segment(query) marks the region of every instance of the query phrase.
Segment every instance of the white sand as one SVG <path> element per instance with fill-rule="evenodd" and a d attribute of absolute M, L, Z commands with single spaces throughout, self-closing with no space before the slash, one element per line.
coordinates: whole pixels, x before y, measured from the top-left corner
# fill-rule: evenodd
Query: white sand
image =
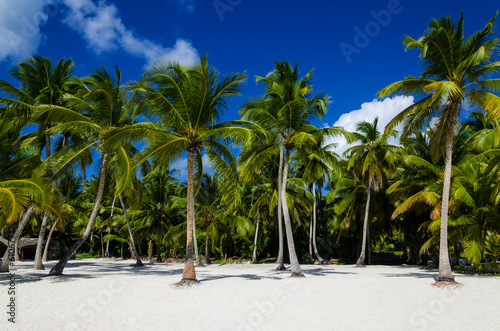
<path fill-rule="evenodd" d="M 500 330 L 500 277 L 475 277 L 456 274 L 456 280 L 463 284 L 461 288 L 453 290 L 431 287 L 437 272 L 408 267 L 370 266 L 366 268 L 355 268 L 351 265 L 340 266 L 334 265 L 327 266 L 303 265 L 306 278 L 296 279 L 289 278 L 289 272 L 276 272 L 274 264 L 258 265 L 214 265 L 196 269 L 200 285 L 189 289 L 177 289 L 170 285 L 181 279 L 183 264 L 151 264 L 141 268 L 131 268 L 132 261 L 91 259 L 70 261 L 62 277 L 43 277 L 56 262 L 46 263 L 46 271 L 32 271 L 32 262 L 16 263 L 16 326 L 7 321 L 8 287 L 9 280 L 6 274 L 0 274 L 0 304 L 3 308 L 0 321 L 0 330 L 245 330 L 468 330 Z"/>

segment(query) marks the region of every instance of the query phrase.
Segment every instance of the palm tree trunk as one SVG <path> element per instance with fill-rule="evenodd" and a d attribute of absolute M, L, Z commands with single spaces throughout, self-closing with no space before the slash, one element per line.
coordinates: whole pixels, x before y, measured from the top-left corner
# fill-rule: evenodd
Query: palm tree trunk
<path fill-rule="evenodd" d="M 293 233 L 290 219 L 286 197 L 286 188 L 290 155 L 290 151 L 287 150 L 284 164 L 283 173 L 283 177 L 281 194 L 281 198 L 287 239 L 287 244 L 290 258 L 291 268 L 291 277 L 305 277 L 302 271 L 296 254 L 293 237 Z"/>
<path fill-rule="evenodd" d="M 159 263 L 163 262 L 162 261 L 161 256 L 161 252 L 160 247 L 161 247 L 158 243 L 157 248 L 157 258 L 156 262 Z"/>
<path fill-rule="evenodd" d="M 317 224 L 316 209 L 317 204 L 316 203 L 316 191 L 315 186 L 316 188 L 316 182 L 314 182 L 313 185 L 313 199 L 314 197 L 313 206 L 313 246 L 315 255 L 321 264 L 326 264 L 327 262 L 320 256 L 317 248 L 316 239 L 316 228 Z"/>
<path fill-rule="evenodd" d="M 280 156 L 278 174 L 278 204 L 277 208 L 278 218 L 278 228 L 279 248 L 278 257 L 276 262 L 278 265 L 277 270 L 286 270 L 286 267 L 284 265 L 284 261 L 283 257 L 284 253 L 284 240 L 283 236 L 282 215 L 282 203 L 281 199 L 282 191 L 282 182 L 283 158 L 284 146 L 280 143 Z"/>
<path fill-rule="evenodd" d="M 449 198 L 451 181 L 452 159 L 453 131 L 447 132 L 447 134 L 444 178 L 441 215 L 440 241 L 439 254 L 439 267 L 438 282 L 454 282 L 454 281 L 449 260 L 448 239 L 448 218 Z"/>
<path fill-rule="evenodd" d="M 101 247 L 101 258 L 104 258 L 105 257 L 104 244 L 102 231 L 100 231 L 100 235 Z"/>
<path fill-rule="evenodd" d="M 120 194 L 118 197 L 124 214 L 127 225 L 128 230 L 131 241 L 133 252 L 136 258 L 136 262 L 135 267 L 139 267 L 144 266 L 144 265 L 140 259 L 137 250 L 133 236 L 127 211 L 126 210 L 126 206 L 124 202 L 123 198 Z"/>
<path fill-rule="evenodd" d="M 153 241 L 151 238 L 148 243 L 148 260 L 151 264 L 153 253 Z"/>
<path fill-rule="evenodd" d="M 260 222 L 260 216 L 259 209 L 257 209 L 257 220 L 255 236 L 254 243 L 253 253 L 252 264 L 255 264 L 257 261 L 257 244 L 258 234 Z"/>
<path fill-rule="evenodd" d="M 193 258 L 193 227 L 195 215 L 194 214 L 194 178 L 193 174 L 194 168 L 194 151 L 189 149 L 188 154 L 187 167 L 188 172 L 187 187 L 187 235 L 186 256 L 186 260 L 183 272 L 183 277 L 181 281 L 176 285 L 181 286 L 189 286 L 197 282 L 196 275 Z"/>
<path fill-rule="evenodd" d="M 366 252 L 366 248 L 367 234 L 369 223 L 368 225 L 369 217 L 369 208 L 371 196 L 371 189 L 372 181 L 370 177 L 369 182 L 370 180 L 367 190 L 367 199 L 365 209 L 365 213 L 363 227 L 362 243 L 360 255 L 356 263 L 356 267 L 365 267 Z"/>
<path fill-rule="evenodd" d="M 313 252 L 312 243 L 313 239 L 313 216 L 311 211 L 310 215 L 310 219 L 309 236 L 309 263 L 314 263 Z"/>
<path fill-rule="evenodd" d="M 59 261 L 49 272 L 49 276 L 55 276 L 62 275 L 63 270 L 67 263 L 70 259 L 76 252 L 83 242 L 87 239 L 91 232 L 93 226 L 98 214 L 102 198 L 104 192 L 104 188 L 106 179 L 107 168 L 109 159 L 109 152 L 105 151 L 103 154 L 103 159 L 99 178 L 99 182 L 95 200 L 92 212 L 90 216 L 89 221 L 86 228 L 84 233 L 73 245 Z"/>
<path fill-rule="evenodd" d="M 114 212 L 115 203 L 116 199 L 116 195 L 115 194 L 113 199 L 112 206 L 112 207 L 110 215 L 110 225 L 108 231 L 108 236 L 111 232 L 111 227 L 112 219 Z M 109 258 L 110 257 L 109 250 L 110 242 L 109 240 L 106 244 L 106 252 L 105 257 Z"/>
<path fill-rule="evenodd" d="M 211 264 L 210 257 L 209 243 L 209 239 L 210 237 L 208 233 L 207 233 L 206 237 L 205 248 L 205 262 L 207 265 Z"/>
<path fill-rule="evenodd" d="M 49 232 L 49 234 L 47 240 L 45 244 L 44 253 L 43 252 L 42 262 L 46 262 L 48 258 L 48 251 L 50 247 L 50 243 L 53 232 L 57 224 L 57 220 L 56 222 L 55 220 Z"/>
<path fill-rule="evenodd" d="M 17 243 L 22 232 L 27 223 L 31 216 L 34 210 L 34 205 L 31 205 L 26 211 L 24 215 L 20 221 L 11 239 L 9 239 L 7 248 L 3 256 L 1 265 L 0 272 L 9 272 L 9 264 L 14 257 L 10 255 L 14 254 L 15 255 L 17 251 L 16 243 Z"/>
<path fill-rule="evenodd" d="M 204 267 L 204 265 L 201 260 L 199 254 L 198 246 L 197 242 L 196 227 L 196 222 L 197 221 L 193 220 L 193 237 L 194 249 L 196 261 L 196 266 L 199 267 Z"/>
<path fill-rule="evenodd" d="M 15 242 L 15 251 L 14 256 L 15 254 L 15 260 L 16 262 L 20 261 L 19 252 L 19 238 L 17 238 L 17 240 Z"/>
<path fill-rule="evenodd" d="M 48 213 L 47 210 L 44 214 L 41 225 L 37 242 L 35 254 L 34 266 L 34 270 L 45 270 L 44 266 L 42 262 L 42 250 L 43 242 L 45 234 L 48 221 Z"/>
<path fill-rule="evenodd" d="M 123 242 L 121 242 L 120 254 L 122 261 L 124 259 L 123 250 Z"/>

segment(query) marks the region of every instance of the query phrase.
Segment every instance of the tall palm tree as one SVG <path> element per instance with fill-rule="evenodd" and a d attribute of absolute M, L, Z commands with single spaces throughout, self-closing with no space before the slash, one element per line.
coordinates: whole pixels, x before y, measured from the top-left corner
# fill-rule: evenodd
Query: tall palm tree
<path fill-rule="evenodd" d="M 476 32 L 467 39 L 464 30 L 464 18 L 463 13 L 456 24 L 448 16 L 432 20 L 428 28 L 418 40 L 406 36 L 404 40 L 406 50 L 415 48 L 421 50 L 420 56 L 425 69 L 419 77 L 408 77 L 401 81 L 391 84 L 378 92 L 378 96 L 383 97 L 393 94 L 423 96 L 420 100 L 402 111 L 386 126 L 387 130 L 404 121 L 404 128 L 401 135 L 402 140 L 421 130 L 433 117 L 437 117 L 437 134 L 432 138 L 435 145 L 443 146 L 445 151 L 445 166 L 441 215 L 439 266 L 438 282 L 454 282 L 449 261 L 448 242 L 448 215 L 452 162 L 453 137 L 462 107 L 468 103 L 485 111 L 492 119 L 498 119 L 500 112 L 500 99 L 495 93 L 500 93 L 500 80 L 489 76 L 499 71 L 500 63 L 496 58 L 499 42 L 494 36 L 493 26 L 497 12 L 481 31 Z"/>
<path fill-rule="evenodd" d="M 326 112 L 329 101 L 329 97 L 321 91 L 311 96 L 312 90 L 311 78 L 312 70 L 303 77 L 299 79 L 298 61 L 294 68 L 287 61 L 277 61 L 273 72 L 264 77 L 257 77 L 257 82 L 265 82 L 265 94 L 262 99 L 250 103 L 242 110 L 243 118 L 253 121 L 266 131 L 266 139 L 254 143 L 252 147 L 246 153 L 243 158 L 247 165 L 243 167 L 243 176 L 253 172 L 255 168 L 261 168 L 271 154 L 276 153 L 276 145 L 280 146 L 280 158 L 284 157 L 283 165 L 279 164 L 282 172 L 279 195 L 284 218 L 292 277 L 303 277 L 295 249 L 287 201 L 285 192 L 290 164 L 290 157 L 294 151 L 317 142 L 316 137 L 323 135 L 333 136 L 343 134 L 343 130 L 336 128 L 327 128 L 319 129 L 310 123 L 315 120 L 322 117 Z"/>
<path fill-rule="evenodd" d="M 187 238 L 186 261 L 182 279 L 177 285 L 182 286 L 189 286 L 197 282 L 193 258 L 193 227 L 195 220 L 194 198 L 200 185 L 203 172 L 202 157 L 205 152 L 217 176 L 230 183 L 228 190 L 237 195 L 237 163 L 226 144 L 234 139 L 239 141 L 249 136 L 249 130 L 241 127 L 244 123 L 240 121 L 218 123 L 227 107 L 227 100 L 240 93 L 240 88 L 245 80 L 245 74 L 229 74 L 221 77 L 214 67 L 210 66 L 205 56 L 198 64 L 188 67 L 183 67 L 176 63 L 159 63 L 149 68 L 140 81 L 130 85 L 135 94 L 133 99 L 137 104 L 137 112 L 147 117 L 153 117 L 159 121 L 155 123 L 139 123 L 117 131 L 109 137 L 109 144 L 119 144 L 121 139 L 132 135 L 137 139 L 147 139 L 147 145 L 138 163 L 140 164 L 149 158 L 170 164 L 187 152 Z"/>
<path fill-rule="evenodd" d="M 114 71 L 116 75 L 113 79 L 104 68 L 99 69 L 87 78 L 81 79 L 75 78 L 72 83 L 72 88 L 76 90 L 78 94 L 66 96 L 66 107 L 51 105 L 40 108 L 39 120 L 51 123 L 59 123 L 51 129 L 51 131 L 74 132 L 78 133 L 85 138 L 51 156 L 47 165 L 55 176 L 68 167 L 78 165 L 83 157 L 88 157 L 93 148 L 101 154 L 100 167 L 97 190 L 91 214 L 84 232 L 68 251 L 50 271 L 48 275 L 53 276 L 61 275 L 65 266 L 71 257 L 91 233 L 98 214 L 106 182 L 110 157 L 120 160 L 125 159 L 114 155 L 123 151 L 122 145 L 115 149 L 103 148 L 104 135 L 113 128 L 130 123 L 130 119 L 125 109 L 124 91 L 120 87 L 121 74 L 117 66 Z M 124 190 L 128 185 L 122 183 L 130 180 L 130 175 L 119 176 L 119 182 L 117 186 Z M 126 162 L 116 166 L 125 174 L 130 173 L 130 164 Z M 123 192 L 119 190 L 118 195 Z"/>
<path fill-rule="evenodd" d="M 367 238 L 369 227 L 369 218 L 371 194 L 372 190 L 378 191 L 396 171 L 395 160 L 396 162 L 396 146 L 388 144 L 388 139 L 394 136 L 395 132 L 391 130 L 381 135 L 377 128 L 378 118 L 375 118 L 373 123 L 365 122 L 358 123 L 357 128 L 357 132 L 353 134 L 361 144 L 348 148 L 345 153 L 349 156 L 348 169 L 352 169 L 357 179 L 366 185 L 366 193 L 367 195 L 363 225 L 363 231 L 360 255 L 355 265 L 361 267 L 365 266 Z"/>

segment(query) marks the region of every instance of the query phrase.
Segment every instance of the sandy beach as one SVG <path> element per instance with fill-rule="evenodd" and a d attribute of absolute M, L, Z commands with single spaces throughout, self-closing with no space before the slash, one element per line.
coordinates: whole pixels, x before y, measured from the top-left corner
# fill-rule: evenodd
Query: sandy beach
<path fill-rule="evenodd" d="M 456 278 L 463 286 L 454 290 L 442 289 L 431 286 L 435 279 L 437 272 L 416 267 L 396 266 L 371 266 L 364 268 L 355 268 L 351 265 L 303 265 L 306 278 L 289 278 L 289 272 L 276 271 L 273 264 L 253 265 L 249 264 L 215 265 L 196 269 L 200 285 L 189 289 L 178 289 L 171 285 L 181 279 L 183 264 L 149 264 L 142 268 L 132 268 L 132 261 L 89 259 L 70 261 L 62 277 L 43 277 L 48 271 L 32 271 L 32 262 L 17 262 L 15 272 L 16 307 L 15 326 L 8 321 L 9 315 L 4 313 L 0 325 L 1 330 L 243 330 L 494 330 L 500 329 L 500 318 L 498 314 L 498 300 L 500 292 L 500 277 L 481 277 L 456 274 Z M 8 293 L 9 282 L 8 275 L 2 273 L 0 282 L 2 286 L 0 301 L 5 310 L 10 297 Z M 48 262 L 45 267 L 49 268 L 56 262 Z"/>

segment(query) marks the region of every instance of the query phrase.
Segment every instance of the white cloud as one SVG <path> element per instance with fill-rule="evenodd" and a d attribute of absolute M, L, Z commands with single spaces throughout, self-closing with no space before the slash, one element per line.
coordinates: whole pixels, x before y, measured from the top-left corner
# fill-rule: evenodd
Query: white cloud
<path fill-rule="evenodd" d="M 47 10 L 47 6 L 55 2 L 51 0 L 0 0 L 0 62 L 8 59 L 15 62 L 31 55 L 37 51 L 39 45 L 43 43 L 45 37 L 40 31 L 40 26 L 46 23 L 50 15 L 56 14 Z"/>
<path fill-rule="evenodd" d="M 161 60 L 165 60 L 176 61 L 185 65 L 194 64 L 198 59 L 198 52 L 189 41 L 179 38 L 176 42 L 173 47 L 166 47 L 147 39 L 136 36 L 133 31 L 126 27 L 121 20 L 117 7 L 115 5 L 104 0 L 95 3 L 91 0 L 64 0 L 65 5 L 69 8 L 69 12 L 63 22 L 73 29 L 81 34 L 83 38 L 88 44 L 89 48 L 98 54 L 105 52 L 110 52 L 122 49 L 131 55 L 145 59 L 149 65 Z"/>
<path fill-rule="evenodd" d="M 391 98 L 387 98 L 381 101 L 376 99 L 370 102 L 363 103 L 360 109 L 343 114 L 332 126 L 341 126 L 346 130 L 352 132 L 356 131 L 357 124 L 364 121 L 372 122 L 377 117 L 379 118 L 378 123 L 378 129 L 382 132 L 387 123 L 396 115 L 404 109 L 413 104 L 414 100 L 413 96 L 398 96 Z M 344 138 L 333 138 L 327 143 L 336 143 L 338 147 L 331 149 L 340 155 L 349 147 Z M 398 140 L 393 140 L 389 142 L 396 145 Z M 395 130 L 400 130 L 402 125 L 399 125 Z"/>
<path fill-rule="evenodd" d="M 168 0 L 168 2 L 174 5 L 177 9 L 178 14 L 182 13 L 187 12 L 185 13 L 191 14 L 195 9 L 195 7 L 194 0 Z"/>

